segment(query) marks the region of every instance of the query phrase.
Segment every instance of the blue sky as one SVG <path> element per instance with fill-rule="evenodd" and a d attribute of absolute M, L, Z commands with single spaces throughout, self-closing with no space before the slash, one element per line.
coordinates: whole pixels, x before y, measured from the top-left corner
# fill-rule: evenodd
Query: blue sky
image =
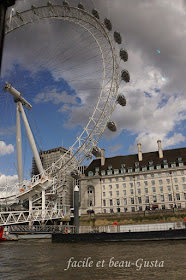
<path fill-rule="evenodd" d="M 126 84 L 122 82 L 118 91 L 126 96 L 127 104 L 125 108 L 118 105 L 111 117 L 117 124 L 117 133 L 106 130 L 98 145 L 106 150 L 106 156 L 124 155 L 137 152 L 137 143 L 142 142 L 142 152 L 157 151 L 157 140 L 161 139 L 163 149 L 185 147 L 186 131 L 186 87 L 185 83 L 186 71 L 186 58 L 185 53 L 186 37 L 185 33 L 186 23 L 184 1 L 164 0 L 149 1 L 127 0 L 102 0 L 88 1 L 82 1 L 89 12 L 94 5 L 99 10 L 101 21 L 107 16 L 112 20 L 113 30 L 120 30 L 123 40 L 121 47 L 127 48 L 129 56 L 128 63 L 121 62 L 120 67 L 129 71 L 131 78 L 130 83 Z M 15 180 L 16 172 L 15 107 L 12 96 L 2 90 L 5 80 L 11 82 L 14 87 L 22 92 L 23 96 L 32 104 L 33 108 L 27 115 L 39 148 L 44 150 L 61 146 L 68 147 L 73 144 L 90 117 L 98 97 L 102 72 L 99 54 L 97 50 L 93 45 L 93 40 L 83 31 L 66 23 L 48 21 L 32 25 L 8 35 L 5 40 L 2 77 L 0 85 L 0 171 L 5 177 L 10 175 L 9 182 Z M 25 177 L 29 177 L 31 166 L 32 154 L 23 128 L 22 132 L 23 138 L 24 163 Z M 18 1 L 14 11 L 28 9 L 31 3 L 35 5 L 43 4 L 48 1 L 26 1 Z M 77 5 L 78 1 L 74 0 L 68 1 L 73 5 Z M 54 4 L 61 1 L 53 0 Z"/>

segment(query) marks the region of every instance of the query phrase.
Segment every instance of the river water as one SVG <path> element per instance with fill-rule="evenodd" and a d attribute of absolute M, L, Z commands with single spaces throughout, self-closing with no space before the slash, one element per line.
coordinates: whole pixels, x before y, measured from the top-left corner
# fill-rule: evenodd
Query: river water
<path fill-rule="evenodd" d="M 24 241 L 22 240 L 17 242 L 4 242 L 0 243 L 0 279 L 7 280 L 86 280 L 101 279 L 112 280 L 116 279 L 121 280 L 136 280 L 134 279 L 149 280 L 153 279 L 160 280 L 186 280 L 186 241 L 167 241 L 119 243 L 85 244 L 81 243 L 72 244 L 52 243 L 51 240 L 36 240 Z"/>

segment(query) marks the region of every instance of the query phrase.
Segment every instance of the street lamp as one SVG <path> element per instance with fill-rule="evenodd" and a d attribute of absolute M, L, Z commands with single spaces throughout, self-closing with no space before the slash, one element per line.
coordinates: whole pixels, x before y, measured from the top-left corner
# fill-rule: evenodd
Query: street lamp
<path fill-rule="evenodd" d="M 0 73 L 1 71 L 2 58 L 3 50 L 4 41 L 5 31 L 5 20 L 7 8 L 15 4 L 16 0 L 0 0 Z"/>

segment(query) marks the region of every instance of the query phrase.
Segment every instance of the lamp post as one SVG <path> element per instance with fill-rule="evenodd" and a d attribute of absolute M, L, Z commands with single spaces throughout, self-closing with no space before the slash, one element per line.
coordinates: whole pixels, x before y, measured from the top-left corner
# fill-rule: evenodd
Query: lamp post
<path fill-rule="evenodd" d="M 3 50 L 4 41 L 5 31 L 5 20 L 7 8 L 15 4 L 16 0 L 0 0 L 0 73 L 1 71 L 2 58 Z"/>

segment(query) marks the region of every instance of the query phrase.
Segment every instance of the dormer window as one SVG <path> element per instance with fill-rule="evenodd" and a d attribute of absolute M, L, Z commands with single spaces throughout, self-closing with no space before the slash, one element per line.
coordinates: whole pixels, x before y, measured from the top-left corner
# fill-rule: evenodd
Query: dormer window
<path fill-rule="evenodd" d="M 153 161 L 149 161 L 149 166 L 152 166 L 153 165 Z"/>
<path fill-rule="evenodd" d="M 142 171 L 147 171 L 147 166 L 143 166 L 142 169 Z"/>
<path fill-rule="evenodd" d="M 103 177 L 106 173 L 105 170 L 101 170 L 101 174 Z"/>
<path fill-rule="evenodd" d="M 99 167 L 95 167 L 95 172 L 99 172 Z"/>
<path fill-rule="evenodd" d="M 182 158 L 180 156 L 178 159 L 178 162 L 182 162 Z"/>
<path fill-rule="evenodd" d="M 94 173 L 91 171 L 89 171 L 88 174 L 89 178 L 91 176 L 94 176 Z"/>
<path fill-rule="evenodd" d="M 157 164 L 156 167 L 156 169 L 161 169 L 161 165 L 159 164 Z"/>
<path fill-rule="evenodd" d="M 135 167 L 139 167 L 139 162 L 135 162 Z"/>
<path fill-rule="evenodd" d="M 121 173 L 126 173 L 126 169 L 124 168 L 122 168 L 120 169 Z"/>
<path fill-rule="evenodd" d="M 172 162 L 171 165 L 172 168 L 176 167 L 176 163 L 174 162 Z"/>
<path fill-rule="evenodd" d="M 114 174 L 119 174 L 119 169 L 114 169 Z"/>
<path fill-rule="evenodd" d="M 112 175 L 112 170 L 107 170 L 107 175 Z"/>
<path fill-rule="evenodd" d="M 165 160 L 164 158 L 163 163 L 166 164 L 168 163 L 166 158 Z"/>
<path fill-rule="evenodd" d="M 150 165 L 149 168 L 149 170 L 154 170 L 154 166 L 152 165 Z"/>
<path fill-rule="evenodd" d="M 135 170 L 135 172 L 139 172 L 140 171 L 139 167 L 136 167 Z"/>
<path fill-rule="evenodd" d="M 125 168 L 125 164 L 121 164 L 121 168 Z"/>
<path fill-rule="evenodd" d="M 132 168 L 130 166 L 128 169 L 128 173 L 131 173 L 132 172 Z"/>
<path fill-rule="evenodd" d="M 108 165 L 108 170 L 112 170 L 112 165 Z"/>

